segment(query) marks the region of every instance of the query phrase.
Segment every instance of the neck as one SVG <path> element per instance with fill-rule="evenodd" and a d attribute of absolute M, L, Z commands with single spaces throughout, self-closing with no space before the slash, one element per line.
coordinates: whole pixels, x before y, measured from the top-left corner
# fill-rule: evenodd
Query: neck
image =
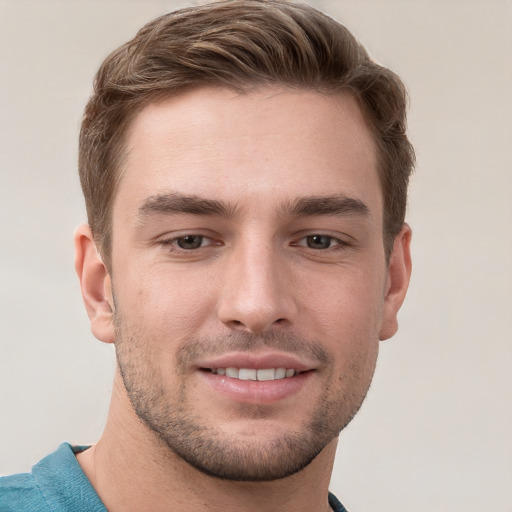
<path fill-rule="evenodd" d="M 96 445 L 78 455 L 79 463 L 109 512 L 150 510 L 156 512 L 171 510 L 178 512 L 194 512 L 206 507 L 213 512 L 237 512 L 288 511 L 305 512 L 330 510 L 327 501 L 328 489 L 334 458 L 337 440 L 332 441 L 307 467 L 292 476 L 269 482 L 239 482 L 220 479 L 206 475 L 191 466 L 168 448 L 134 414 L 122 387 L 116 381 L 106 429 Z"/>

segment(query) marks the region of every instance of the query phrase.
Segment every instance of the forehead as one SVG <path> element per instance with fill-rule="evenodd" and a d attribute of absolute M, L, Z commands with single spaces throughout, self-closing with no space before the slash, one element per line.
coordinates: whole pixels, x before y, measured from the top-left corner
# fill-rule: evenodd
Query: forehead
<path fill-rule="evenodd" d="M 227 201 L 238 202 L 257 197 L 266 204 L 308 196 L 341 193 L 359 197 L 381 209 L 381 196 L 377 173 L 377 154 L 374 141 L 356 100 L 347 94 L 325 95 L 309 91 L 292 91 L 279 88 L 267 88 L 242 94 L 224 89 L 207 88 L 192 91 L 149 105 L 132 121 L 127 138 L 127 154 L 114 207 L 121 199 L 124 206 L 136 208 L 149 196 L 174 192 L 210 197 L 221 197 Z"/>

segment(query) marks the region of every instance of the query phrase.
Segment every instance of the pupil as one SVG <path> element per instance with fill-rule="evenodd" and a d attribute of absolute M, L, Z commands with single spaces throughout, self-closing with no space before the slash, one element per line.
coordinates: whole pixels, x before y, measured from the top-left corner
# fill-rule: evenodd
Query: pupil
<path fill-rule="evenodd" d="M 191 235 L 180 238 L 177 242 L 180 248 L 185 249 L 195 249 L 200 247 L 201 246 L 203 237 L 201 236 L 200 236 Z"/>
<path fill-rule="evenodd" d="M 308 245 L 310 248 L 321 249 L 325 249 L 329 248 L 330 244 L 330 237 L 321 235 L 313 235 L 308 237 Z"/>

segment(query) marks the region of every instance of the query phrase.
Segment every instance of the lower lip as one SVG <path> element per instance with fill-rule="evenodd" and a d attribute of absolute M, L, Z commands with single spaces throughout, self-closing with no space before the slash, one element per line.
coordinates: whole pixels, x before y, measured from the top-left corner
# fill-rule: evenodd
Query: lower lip
<path fill-rule="evenodd" d="M 254 404 L 263 404 L 272 403 L 292 396 L 298 393 L 312 376 L 314 372 L 310 371 L 304 372 L 294 376 L 270 381 L 260 381 L 242 380 L 219 375 L 204 371 L 198 371 L 203 379 L 217 392 L 236 402 Z"/>

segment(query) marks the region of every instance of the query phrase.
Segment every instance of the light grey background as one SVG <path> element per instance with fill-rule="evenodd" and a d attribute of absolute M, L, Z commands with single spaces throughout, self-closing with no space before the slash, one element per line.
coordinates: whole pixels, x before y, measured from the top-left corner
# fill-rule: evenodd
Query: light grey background
<path fill-rule="evenodd" d="M 409 295 L 401 315 L 401 329 L 394 339 L 383 343 L 375 380 L 361 412 L 342 435 L 331 487 L 350 510 L 390 512 L 512 511 L 512 36 L 512 3 L 508 0 L 319 0 L 310 2 L 343 21 L 359 36 L 376 59 L 401 74 L 411 94 L 410 132 L 417 149 L 418 167 L 412 185 L 408 219 L 414 230 L 414 272 Z M 106 53 L 129 38 L 148 19 L 191 2 L 145 0 L 0 0 L 0 474 L 24 471 L 64 440 L 85 445 L 98 438 L 106 415 L 114 363 L 112 348 L 95 340 L 90 333 L 73 268 L 72 232 L 85 218 L 76 172 L 77 131 L 93 75 Z"/>

